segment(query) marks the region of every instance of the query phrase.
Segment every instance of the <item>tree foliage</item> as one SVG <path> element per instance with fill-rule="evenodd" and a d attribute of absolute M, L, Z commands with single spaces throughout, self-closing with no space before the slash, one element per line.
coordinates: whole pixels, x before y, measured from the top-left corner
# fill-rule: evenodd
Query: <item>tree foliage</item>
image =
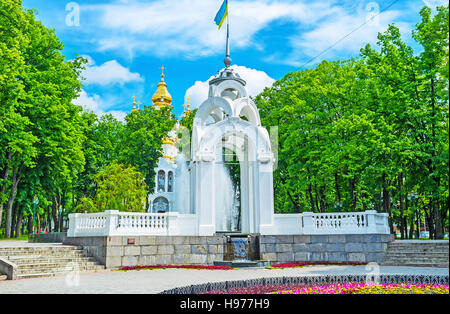
<path fill-rule="evenodd" d="M 107 166 L 99 170 L 95 176 L 96 190 L 96 194 L 93 199 L 84 197 L 77 208 L 79 212 L 102 212 L 106 210 L 116 210 L 124 212 L 143 212 L 147 193 L 147 186 L 144 181 L 143 175 L 133 167 L 127 167 L 115 161 Z"/>
<path fill-rule="evenodd" d="M 395 222 L 401 230 L 402 236 L 406 236 L 406 228 L 410 223 L 410 231 L 414 228 L 414 214 L 406 196 L 413 190 L 420 194 L 420 211 L 427 221 L 433 236 L 440 239 L 443 234 L 443 224 L 448 224 L 449 199 L 448 194 L 448 37 L 448 7 L 439 7 L 434 17 L 426 6 L 421 12 L 422 20 L 416 27 L 412 35 L 424 51 L 417 53 L 402 41 L 399 29 L 394 25 L 390 25 L 385 33 L 378 35 L 378 47 L 374 48 L 369 45 L 362 49 L 359 58 L 343 61 L 330 62 L 324 61 L 313 68 L 289 74 L 255 98 L 264 126 L 279 126 L 278 168 L 274 175 L 275 205 L 278 212 L 298 212 L 303 211 L 328 212 L 340 209 L 347 211 L 359 211 L 371 209 L 389 213 L 392 230 Z"/>

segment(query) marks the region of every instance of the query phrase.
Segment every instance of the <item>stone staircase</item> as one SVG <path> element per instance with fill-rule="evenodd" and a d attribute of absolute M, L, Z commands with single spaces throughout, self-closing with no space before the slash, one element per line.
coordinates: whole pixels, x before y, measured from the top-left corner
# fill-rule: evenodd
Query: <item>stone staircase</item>
<path fill-rule="evenodd" d="M 389 244 L 387 251 L 382 261 L 382 265 L 389 266 L 408 266 L 449 268 L 449 241 L 395 241 Z"/>
<path fill-rule="evenodd" d="M 41 247 L 0 247 L 0 256 L 8 261 L 17 265 L 16 279 L 21 279 L 62 275 L 72 271 L 84 272 L 105 270 L 104 266 L 97 263 L 95 259 L 87 256 L 85 252 L 81 247 L 71 246 L 43 246 Z M 0 280 L 6 279 L 4 275 L 0 274 Z"/>

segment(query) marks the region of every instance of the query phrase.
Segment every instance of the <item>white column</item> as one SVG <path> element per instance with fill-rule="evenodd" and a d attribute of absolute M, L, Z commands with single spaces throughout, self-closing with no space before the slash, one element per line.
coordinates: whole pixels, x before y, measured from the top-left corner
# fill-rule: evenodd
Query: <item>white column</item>
<path fill-rule="evenodd" d="M 179 227 L 178 220 L 179 214 L 175 212 L 172 212 L 167 214 L 167 220 L 168 228 L 167 226 L 168 234 L 168 235 L 172 236 L 181 234 L 180 233 L 179 231 Z"/>
<path fill-rule="evenodd" d="M 196 209 L 198 211 L 199 223 L 199 235 L 208 236 L 215 234 L 215 200 L 214 189 L 215 191 L 214 182 L 215 184 L 214 175 L 214 159 L 207 161 L 197 162 L 197 183 L 195 187 L 197 196 L 196 201 L 197 204 Z"/>
<path fill-rule="evenodd" d="M 366 229 L 366 233 L 371 234 L 377 233 L 376 222 L 375 215 L 378 213 L 374 210 L 369 210 L 365 211 L 367 222 L 368 224 Z"/>
<path fill-rule="evenodd" d="M 304 212 L 303 214 L 302 212 L 303 218 L 303 233 L 307 235 L 312 234 L 316 233 L 315 232 L 313 225 L 313 212 Z"/>
<path fill-rule="evenodd" d="M 70 214 L 68 215 L 69 221 L 68 237 L 76 237 L 76 231 L 78 226 L 80 214 L 76 213 L 74 214 Z"/>
<path fill-rule="evenodd" d="M 256 182 L 255 186 L 257 189 L 257 196 L 259 204 L 259 211 L 257 214 L 259 217 L 259 232 L 262 234 L 271 234 L 274 227 L 274 198 L 273 183 L 272 164 L 263 164 L 258 161 L 258 182 Z"/>
<path fill-rule="evenodd" d="M 119 211 L 115 210 L 107 210 L 109 211 L 105 211 L 106 218 L 105 235 L 105 236 L 109 236 L 117 234 L 117 230 L 119 215 Z"/>

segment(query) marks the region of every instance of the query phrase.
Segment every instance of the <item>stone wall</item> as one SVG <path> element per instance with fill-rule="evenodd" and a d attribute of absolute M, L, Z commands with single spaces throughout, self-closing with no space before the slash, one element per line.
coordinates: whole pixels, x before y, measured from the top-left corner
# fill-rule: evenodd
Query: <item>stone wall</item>
<path fill-rule="evenodd" d="M 224 256 L 224 249 L 226 245 L 226 238 L 222 237 L 208 236 L 112 236 L 110 237 L 91 237 L 67 238 L 63 244 L 83 246 L 89 255 L 95 257 L 97 260 L 108 268 L 117 268 L 125 266 L 148 265 L 163 264 L 161 265 L 175 264 L 202 265 L 213 264 L 214 260 L 222 261 Z"/>
<path fill-rule="evenodd" d="M 393 235 L 379 234 L 369 234 L 367 235 L 288 235 L 266 236 L 260 236 L 260 247 L 261 259 L 274 263 L 312 261 L 343 262 L 381 262 L 389 244 L 393 239 Z"/>
<path fill-rule="evenodd" d="M 67 233 L 65 232 L 50 232 L 52 233 L 40 234 L 32 234 L 28 235 L 28 242 L 31 243 L 63 243 L 66 237 L 67 237 Z"/>
<path fill-rule="evenodd" d="M 86 251 L 88 255 L 96 258 L 98 262 L 109 268 L 117 268 L 125 266 L 167 264 L 178 265 L 186 264 L 191 265 L 212 265 L 214 261 L 224 261 L 227 257 L 229 247 L 226 237 L 218 236 L 111 236 L 109 237 L 69 237 L 65 239 L 64 244 L 82 246 Z M 259 240 L 259 254 L 260 260 L 276 263 L 303 261 L 354 262 L 381 262 L 389 244 L 393 239 L 392 235 L 378 234 L 364 235 L 262 235 L 254 238 Z"/>

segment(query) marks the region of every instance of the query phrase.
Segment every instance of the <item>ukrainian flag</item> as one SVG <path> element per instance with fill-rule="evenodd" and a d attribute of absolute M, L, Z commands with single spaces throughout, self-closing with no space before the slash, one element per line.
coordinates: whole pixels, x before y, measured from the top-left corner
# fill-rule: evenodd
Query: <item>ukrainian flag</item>
<path fill-rule="evenodd" d="M 218 25 L 219 29 L 220 29 L 226 18 L 228 14 L 228 0 L 224 0 L 224 1 L 214 20 L 217 25 Z"/>

